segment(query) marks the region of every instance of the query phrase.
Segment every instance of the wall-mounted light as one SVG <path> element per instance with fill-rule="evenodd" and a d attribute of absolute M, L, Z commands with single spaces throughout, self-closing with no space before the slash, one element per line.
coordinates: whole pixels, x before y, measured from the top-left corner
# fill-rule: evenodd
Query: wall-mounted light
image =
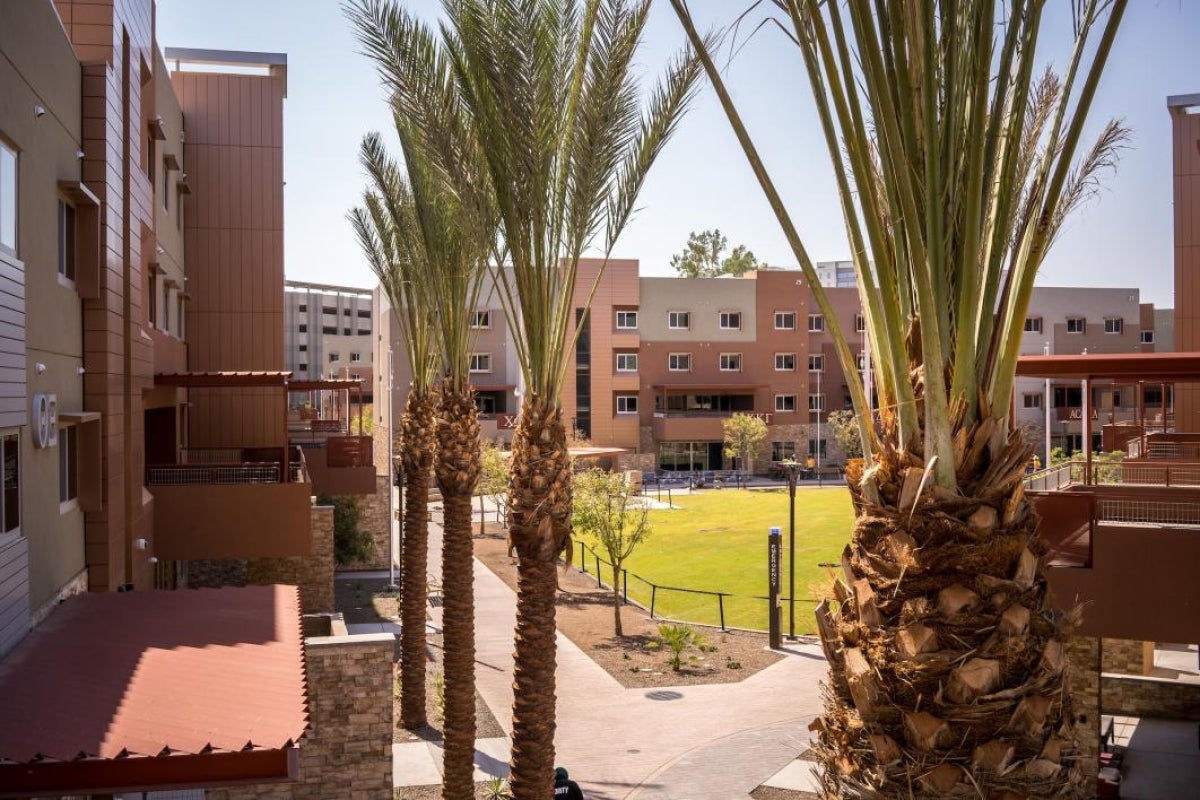
<path fill-rule="evenodd" d="M 77 149 L 76 154 L 77 159 L 81 160 L 85 158 L 85 152 L 81 149 Z"/>
<path fill-rule="evenodd" d="M 148 543 L 147 539 L 143 538 L 136 538 L 133 542 L 135 549 L 140 550 L 146 550 L 148 547 Z"/>
<path fill-rule="evenodd" d="M 41 362 L 35 362 L 35 372 L 40 375 L 45 372 L 47 368 L 45 364 Z"/>
<path fill-rule="evenodd" d="M 162 255 L 165 253 L 165 249 L 160 245 L 156 245 L 156 251 L 158 255 Z"/>
<path fill-rule="evenodd" d="M 86 371 L 85 367 L 82 366 L 78 366 L 80 367 L 77 367 L 77 374 L 79 375 L 83 375 L 87 372 Z"/>
<path fill-rule="evenodd" d="M 158 558 L 154 556 L 150 556 L 147 560 L 149 564 L 154 565 L 158 563 Z"/>
<path fill-rule="evenodd" d="M 35 104 L 34 109 L 34 113 L 36 118 L 40 118 L 44 116 L 47 112 L 45 107 L 39 104 Z"/>

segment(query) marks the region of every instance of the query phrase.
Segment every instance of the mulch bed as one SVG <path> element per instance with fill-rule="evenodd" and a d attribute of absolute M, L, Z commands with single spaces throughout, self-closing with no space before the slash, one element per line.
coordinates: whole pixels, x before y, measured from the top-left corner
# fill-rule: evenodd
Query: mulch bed
<path fill-rule="evenodd" d="M 399 621 L 398 594 L 387 590 L 387 580 L 382 578 L 339 577 L 334 580 L 335 593 L 334 600 L 336 610 L 342 613 L 346 624 L 373 623 L 388 621 Z"/>
<path fill-rule="evenodd" d="M 658 620 L 651 620 L 645 611 L 631 604 L 621 608 L 623 638 L 613 636 L 615 618 L 611 591 L 597 587 L 595 578 L 570 567 L 559 572 L 560 591 L 556 616 L 557 628 L 626 688 L 637 688 L 739 682 L 781 659 L 782 655 L 768 650 L 766 634 L 741 631 L 726 631 L 699 625 L 689 626 L 704 637 L 706 646 L 704 651 L 690 646 L 684 655 L 687 661 L 677 673 L 667 663 L 669 652 L 658 644 Z M 509 557 L 503 531 L 489 522 L 486 535 L 475 537 L 475 556 L 515 591 L 517 583 L 516 560 Z"/>
<path fill-rule="evenodd" d="M 443 737 L 443 722 L 441 709 L 438 701 L 436 676 L 443 672 L 442 647 L 443 636 L 439 634 L 428 634 L 427 639 L 426 704 L 427 725 L 411 731 L 400 726 L 401 713 L 398 692 L 394 693 L 394 717 L 395 721 L 394 742 L 428 741 L 441 744 Z M 476 739 L 502 737 L 506 735 L 480 695 L 475 692 Z M 397 672 L 397 687 L 399 676 Z"/>

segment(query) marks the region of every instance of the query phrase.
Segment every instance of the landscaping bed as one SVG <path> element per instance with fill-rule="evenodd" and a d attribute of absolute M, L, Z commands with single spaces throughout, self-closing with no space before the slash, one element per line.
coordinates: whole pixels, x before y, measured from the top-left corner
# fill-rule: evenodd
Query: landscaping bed
<path fill-rule="evenodd" d="M 559 572 L 560 589 L 556 614 L 557 628 L 622 685 L 631 688 L 738 682 L 779 660 L 783 656 L 767 649 L 766 634 L 741 631 L 728 631 L 697 625 L 688 626 L 702 637 L 702 648 L 690 644 L 682 654 L 683 662 L 677 672 L 667 663 L 671 653 L 659 640 L 659 620 L 651 620 L 645 611 L 633 605 L 624 605 L 621 610 L 624 637 L 614 637 L 614 615 L 611 590 L 597 587 L 596 578 L 569 567 Z M 517 583 L 516 559 L 509 557 L 502 529 L 489 523 L 488 534 L 475 538 L 475 556 L 515 591 Z"/>

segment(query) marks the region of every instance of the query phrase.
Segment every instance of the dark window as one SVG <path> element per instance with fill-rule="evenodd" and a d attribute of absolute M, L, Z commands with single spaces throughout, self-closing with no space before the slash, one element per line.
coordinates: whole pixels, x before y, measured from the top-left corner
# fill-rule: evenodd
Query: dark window
<path fill-rule="evenodd" d="M 60 487 L 60 503 L 70 502 L 78 497 L 78 429 L 75 425 L 59 430 L 58 443 L 59 453 Z"/>
<path fill-rule="evenodd" d="M 322 333 L 328 335 L 336 335 L 338 332 L 338 328 L 335 326 L 322 326 Z"/>
<path fill-rule="evenodd" d="M 343 335 L 344 335 L 348 336 L 353 335 L 352 330 L 351 328 L 344 328 L 343 331 Z"/>
<path fill-rule="evenodd" d="M 370 310 L 358 310 L 357 313 L 358 318 L 363 319 L 370 319 L 371 315 Z"/>
<path fill-rule="evenodd" d="M 309 327 L 305 324 L 300 324 L 298 327 L 298 332 L 302 333 L 306 333 L 307 331 L 307 327 Z"/>
<path fill-rule="evenodd" d="M 303 313 L 307 312 L 307 304 L 299 304 L 298 308 L 298 312 Z"/>
<path fill-rule="evenodd" d="M 76 277 L 75 226 L 75 208 L 65 202 L 60 200 L 58 204 L 58 273 L 67 280 L 74 281 Z"/>
<path fill-rule="evenodd" d="M 303 372 L 308 372 L 308 363 L 300 363 L 298 366 L 298 371 Z"/>
<path fill-rule="evenodd" d="M 300 344 L 298 350 L 299 348 L 299 352 L 307 352 L 307 345 L 305 344 Z"/>
<path fill-rule="evenodd" d="M 20 450 L 18 436 L 14 434 L 9 434 L 0 439 L 0 474 L 0 482 L 3 488 L 0 494 L 0 534 L 9 533 L 18 529 L 20 525 Z"/>
<path fill-rule="evenodd" d="M 336 315 L 337 311 L 336 307 L 326 306 L 322 306 L 322 314 L 327 314 Z"/>

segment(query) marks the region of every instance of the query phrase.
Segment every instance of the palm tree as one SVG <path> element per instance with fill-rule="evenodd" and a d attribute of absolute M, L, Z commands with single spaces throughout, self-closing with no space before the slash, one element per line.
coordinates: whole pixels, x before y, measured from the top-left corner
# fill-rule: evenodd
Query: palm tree
<path fill-rule="evenodd" d="M 776 21 L 801 54 L 836 177 L 877 372 L 881 416 L 874 422 L 861 386 L 851 384 L 863 442 L 864 468 L 851 477 L 857 523 L 842 561 L 845 577 L 818 611 L 818 624 L 832 674 L 824 714 L 816 725 L 825 796 L 842 798 L 977 797 L 984 798 L 1085 797 L 1085 772 L 1073 764 L 1078 753 L 1064 655 L 1072 618 L 1049 608 L 1034 514 L 1020 481 L 1031 450 L 1007 419 L 1016 363 L 1035 274 L 1067 215 L 1095 191 L 1099 173 L 1113 166 L 1128 133 L 1115 121 L 1103 126 L 1096 144 L 1076 158 L 1096 90 L 1127 0 L 1073 0 L 1074 43 L 1062 77 L 1034 69 L 1045 0 L 842 0 L 773 0 Z M 683 0 L 671 0 L 833 333 L 842 368 L 853 375 L 855 362 L 794 225 Z"/>
<path fill-rule="evenodd" d="M 629 218 L 647 172 L 673 130 L 696 85 L 700 67 L 686 54 L 675 60 L 644 106 L 631 70 L 647 17 L 649 0 L 444 0 L 443 43 L 484 157 L 504 240 L 493 275 L 512 334 L 525 390 L 513 444 L 510 492 L 510 543 L 519 561 L 515 660 L 511 792 L 517 800 L 541 800 L 552 795 L 554 760 L 556 558 L 568 548 L 571 502 L 570 469 L 560 401 L 569 350 L 575 334 L 575 288 L 579 260 L 587 248 L 597 247 L 605 259 Z"/>
<path fill-rule="evenodd" d="M 436 426 L 438 460 L 434 471 L 444 501 L 443 574 L 444 601 L 443 614 L 445 692 L 443 795 L 446 799 L 474 796 L 475 709 L 472 499 L 481 471 L 479 424 L 469 377 L 469 360 L 477 333 L 472 327 L 473 311 L 478 307 L 488 256 L 495 246 L 496 224 L 481 154 L 465 118 L 450 67 L 430 30 L 391 2 L 363 2 L 349 11 L 362 44 L 377 66 L 384 84 L 391 92 L 396 128 L 402 147 L 412 205 L 403 210 L 415 217 L 417 259 L 424 273 L 431 328 L 439 345 L 440 383 Z M 369 140 L 363 151 L 372 175 L 399 175 L 399 169 L 383 152 L 377 140 Z"/>
<path fill-rule="evenodd" d="M 428 517 L 429 485 L 436 449 L 435 410 L 437 401 L 434 390 L 439 368 L 439 354 L 430 315 L 429 280 L 412 193 L 398 167 L 387 159 L 378 135 L 370 135 L 363 142 L 360 160 L 369 173 L 372 188 L 364 194 L 364 205 L 351 210 L 350 218 L 368 261 L 390 303 L 412 371 L 412 381 L 400 427 L 401 435 L 400 460 L 404 475 L 405 510 L 403 530 L 401 597 L 401 725 L 410 730 L 426 725 L 426 649 Z"/>

